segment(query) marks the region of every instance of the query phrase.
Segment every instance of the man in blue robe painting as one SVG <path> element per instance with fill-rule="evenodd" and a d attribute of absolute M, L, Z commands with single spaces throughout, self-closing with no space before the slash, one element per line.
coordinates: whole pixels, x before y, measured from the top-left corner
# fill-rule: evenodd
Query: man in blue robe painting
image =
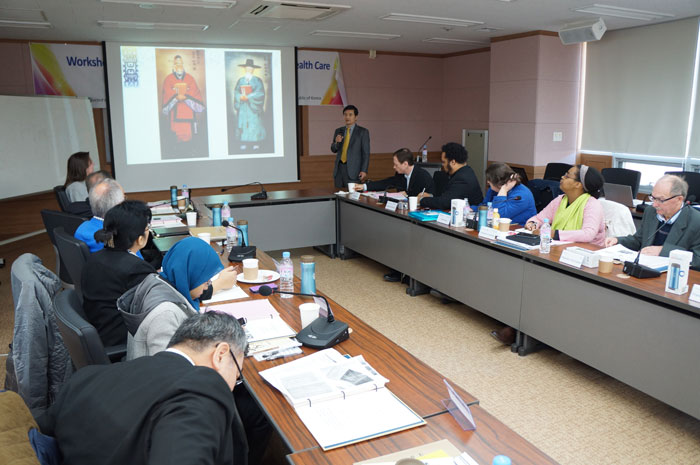
<path fill-rule="evenodd" d="M 254 75 L 254 71 L 261 67 L 254 64 L 254 59 L 247 59 L 245 63 L 237 65 L 245 68 L 245 75 L 238 79 L 234 91 L 234 108 L 237 113 L 238 118 L 237 127 L 237 135 L 241 143 L 240 150 L 247 150 L 251 145 L 253 150 L 259 150 L 260 144 L 266 137 L 266 131 L 263 123 L 263 119 L 265 98 L 265 92 L 263 81 L 258 77 Z"/>

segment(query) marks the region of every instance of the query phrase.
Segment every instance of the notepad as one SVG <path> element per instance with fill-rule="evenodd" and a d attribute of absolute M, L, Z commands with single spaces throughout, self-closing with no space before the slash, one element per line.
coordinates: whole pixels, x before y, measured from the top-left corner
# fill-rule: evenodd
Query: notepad
<path fill-rule="evenodd" d="M 334 349 L 326 349 L 297 360 L 260 372 L 261 376 L 281 392 L 290 403 L 324 451 L 422 425 L 426 422 L 397 397 L 385 386 L 388 381 L 369 365 L 361 355 L 347 359 Z"/>

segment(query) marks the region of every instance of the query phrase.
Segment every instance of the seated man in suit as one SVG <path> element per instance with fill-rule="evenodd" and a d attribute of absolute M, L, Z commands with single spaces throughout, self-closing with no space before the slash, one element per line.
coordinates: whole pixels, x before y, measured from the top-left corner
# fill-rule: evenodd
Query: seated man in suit
<path fill-rule="evenodd" d="M 166 351 L 122 363 L 88 366 L 75 373 L 62 389 L 53 405 L 38 421 L 42 433 L 55 437 L 65 462 L 76 465 L 169 464 L 238 464 L 247 462 L 247 444 L 232 394 L 239 378 L 247 347 L 246 335 L 235 318 L 222 313 L 208 312 L 193 315 L 182 323 L 173 336 Z"/>
<path fill-rule="evenodd" d="M 450 178 L 441 195 L 434 197 L 428 193 L 423 193 L 418 196 L 419 206 L 433 209 L 448 210 L 451 208 L 451 200 L 468 198 L 470 205 L 477 205 L 481 203 L 483 199 L 483 194 L 481 188 L 474 172 L 471 167 L 467 166 L 468 155 L 466 150 L 461 144 L 451 142 L 443 145 L 441 157 L 442 165 L 442 170 L 448 174 Z"/>
<path fill-rule="evenodd" d="M 694 252 L 691 266 L 696 269 L 700 268 L 700 212 L 685 204 L 688 191 L 688 183 L 679 176 L 671 175 L 665 175 L 660 178 L 654 186 L 650 199 L 654 208 L 646 208 L 643 215 L 641 226 L 634 235 L 619 237 L 613 237 L 605 239 L 605 246 L 609 247 L 619 243 L 632 250 L 641 250 L 642 254 L 658 256 L 668 256 L 670 251 L 678 249 Z"/>
<path fill-rule="evenodd" d="M 104 217 L 109 210 L 116 205 L 124 201 L 124 192 L 121 186 L 114 180 L 110 178 L 105 178 L 98 182 L 90 189 L 88 198 L 94 216 L 88 221 L 83 222 L 74 233 L 74 237 L 86 243 L 91 253 L 97 252 L 103 248 L 104 244 L 96 241 L 94 237 L 95 232 L 103 228 Z"/>
<path fill-rule="evenodd" d="M 431 176 L 427 171 L 420 167 L 414 165 L 414 160 L 413 153 L 407 148 L 402 148 L 393 153 L 393 167 L 396 173 L 394 176 L 378 181 L 368 181 L 364 184 L 356 186 L 356 190 L 365 190 L 376 191 L 385 190 L 389 188 L 394 188 L 408 196 L 416 196 L 424 191 L 433 194 L 433 181 Z"/>

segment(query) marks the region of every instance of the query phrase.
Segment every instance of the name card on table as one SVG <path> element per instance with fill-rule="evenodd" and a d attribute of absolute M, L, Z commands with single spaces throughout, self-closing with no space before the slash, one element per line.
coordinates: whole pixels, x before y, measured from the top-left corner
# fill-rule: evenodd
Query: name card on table
<path fill-rule="evenodd" d="M 393 212 L 396 211 L 398 204 L 397 202 L 387 201 L 386 206 L 385 204 L 385 209 Z"/>
<path fill-rule="evenodd" d="M 348 198 L 352 200 L 359 200 L 361 195 L 361 193 L 356 191 L 349 193 L 349 194 Z"/>
<path fill-rule="evenodd" d="M 563 263 L 580 269 L 583 264 L 585 258 L 584 255 L 579 254 L 569 250 L 565 249 L 562 253 L 559 260 L 560 263 Z"/>
<path fill-rule="evenodd" d="M 495 240 L 497 239 L 500 232 L 500 231 L 494 228 L 488 227 L 483 227 L 479 230 L 478 237 L 480 238 L 488 240 Z"/>
<path fill-rule="evenodd" d="M 451 222 L 451 215 L 446 213 L 440 213 L 437 219 L 437 223 L 449 226 Z"/>
<path fill-rule="evenodd" d="M 700 285 L 698 284 L 694 284 L 696 285 L 693 285 L 691 293 L 689 297 L 689 300 L 697 303 L 700 304 Z"/>

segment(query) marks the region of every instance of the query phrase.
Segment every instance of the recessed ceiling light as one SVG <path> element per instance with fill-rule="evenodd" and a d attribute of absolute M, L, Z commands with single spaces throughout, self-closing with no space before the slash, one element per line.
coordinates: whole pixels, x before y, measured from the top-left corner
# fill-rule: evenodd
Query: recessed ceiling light
<path fill-rule="evenodd" d="M 465 44 L 488 45 L 488 43 L 480 41 L 463 39 L 445 38 L 436 37 L 432 38 L 423 39 L 422 41 L 431 43 L 452 44 Z"/>
<path fill-rule="evenodd" d="M 0 27 L 6 27 L 29 28 L 53 28 L 52 24 L 50 22 L 32 21 L 28 21 L 10 20 L 0 19 Z"/>
<path fill-rule="evenodd" d="M 140 22 L 123 21 L 98 21 L 99 25 L 104 28 L 121 28 L 132 29 L 155 30 L 172 30 L 195 31 L 204 31 L 208 29 L 210 25 L 192 24 L 166 23 Z"/>
<path fill-rule="evenodd" d="M 390 40 L 401 37 L 401 35 L 392 34 L 370 33 L 357 32 L 347 31 L 335 31 L 321 30 L 317 30 L 310 33 L 312 34 L 310 35 L 333 37 L 365 38 L 369 39 Z"/>
<path fill-rule="evenodd" d="M 147 9 L 156 6 L 172 6 L 193 7 L 223 9 L 230 8 L 238 3 L 234 0 L 146 0 L 100 0 L 101 2 L 106 3 L 133 4 Z"/>
<path fill-rule="evenodd" d="M 484 33 L 489 33 L 497 31 L 502 30 L 502 28 L 488 27 L 480 27 L 482 28 L 474 29 L 474 31 Z"/>
<path fill-rule="evenodd" d="M 481 21 L 465 20 L 461 19 L 447 18 L 428 16 L 395 13 L 390 13 L 390 14 L 382 17 L 379 19 L 394 21 L 399 21 L 429 24 L 460 27 L 469 27 L 469 26 L 485 24 Z"/>
<path fill-rule="evenodd" d="M 574 11 L 600 16 L 609 16 L 648 21 L 659 19 L 665 19 L 674 18 L 676 15 L 671 14 L 633 9 L 614 6 L 601 4 L 594 4 L 588 6 L 574 9 Z"/>

